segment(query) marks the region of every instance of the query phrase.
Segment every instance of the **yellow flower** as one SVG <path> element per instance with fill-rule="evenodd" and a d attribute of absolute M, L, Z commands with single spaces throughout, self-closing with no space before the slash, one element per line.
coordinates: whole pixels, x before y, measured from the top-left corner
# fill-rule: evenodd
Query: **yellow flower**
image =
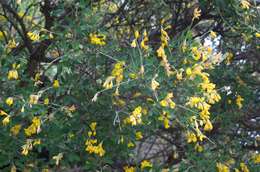
<path fill-rule="evenodd" d="M 3 36 L 7 34 L 6 31 L 2 32 L 1 30 L 0 32 L 0 40 L 1 40 L 5 37 Z"/>
<path fill-rule="evenodd" d="M 133 142 L 129 142 L 127 145 L 128 148 L 134 147 L 135 146 Z"/>
<path fill-rule="evenodd" d="M 40 118 L 38 117 L 34 117 L 32 120 L 32 124 L 27 128 L 24 129 L 26 136 L 30 136 L 29 137 L 34 134 L 37 133 L 38 129 L 39 130 L 41 123 Z"/>
<path fill-rule="evenodd" d="M 17 80 L 19 76 L 18 75 L 18 71 L 15 69 L 8 71 L 8 76 L 7 76 L 9 80 L 13 80 L 11 79 L 16 80 Z"/>
<path fill-rule="evenodd" d="M 107 37 L 103 34 L 96 34 L 92 33 L 89 35 L 90 43 L 94 45 L 98 45 L 102 46 L 106 44 L 105 40 L 106 38 Z"/>
<path fill-rule="evenodd" d="M 255 33 L 256 38 L 260 38 L 260 33 Z"/>
<path fill-rule="evenodd" d="M 190 143 L 195 142 L 193 143 L 197 142 L 197 138 L 195 134 L 192 132 L 188 131 L 186 134 L 186 138 L 188 143 Z"/>
<path fill-rule="evenodd" d="M 136 136 L 136 140 L 141 140 L 143 137 L 142 132 L 138 131 L 140 132 L 136 132 L 135 134 Z"/>
<path fill-rule="evenodd" d="M 168 112 L 163 111 L 163 112 L 158 118 L 158 120 L 163 121 L 165 129 L 171 128 L 170 127 L 170 119 L 169 121 L 170 116 Z"/>
<path fill-rule="evenodd" d="M 53 160 L 55 160 L 55 163 L 58 167 L 59 163 L 63 157 L 63 153 L 59 153 L 58 155 L 52 157 Z"/>
<path fill-rule="evenodd" d="M 156 53 L 157 51 L 157 56 L 162 58 L 166 58 L 166 56 L 163 46 L 161 46 L 157 49 Z"/>
<path fill-rule="evenodd" d="M 202 146 L 197 143 L 195 146 L 195 150 L 198 152 L 202 152 L 203 150 L 203 146 Z"/>
<path fill-rule="evenodd" d="M 10 119 L 10 115 L 7 115 L 2 121 L 2 122 L 5 127 L 8 123 L 9 125 Z"/>
<path fill-rule="evenodd" d="M 217 36 L 216 32 L 212 31 L 210 31 L 210 37 L 213 39 L 217 37 Z"/>
<path fill-rule="evenodd" d="M 143 160 L 141 163 L 141 169 L 148 168 L 152 168 L 152 166 L 153 166 L 151 162 L 147 160 Z"/>
<path fill-rule="evenodd" d="M 11 134 L 15 136 L 20 132 L 21 126 L 21 124 L 18 124 L 14 126 L 10 129 L 10 132 L 13 133 Z"/>
<path fill-rule="evenodd" d="M 241 109 L 243 105 L 242 104 L 242 103 L 244 100 L 239 94 L 236 99 L 236 104 L 239 108 L 240 109 Z"/>
<path fill-rule="evenodd" d="M 135 48 L 137 45 L 137 41 L 138 40 L 134 39 L 131 44 L 131 47 Z"/>
<path fill-rule="evenodd" d="M 218 172 L 229 172 L 230 171 L 228 166 L 226 166 L 226 165 L 221 163 L 217 163 L 216 165 Z"/>
<path fill-rule="evenodd" d="M 58 80 L 54 80 L 53 84 L 53 88 L 59 88 L 60 85 Z"/>
<path fill-rule="evenodd" d="M 135 39 L 138 39 L 140 36 L 139 31 L 135 31 L 134 33 Z"/>
<path fill-rule="evenodd" d="M 115 77 L 113 76 L 109 76 L 109 78 L 108 76 L 103 84 L 103 87 L 106 89 L 111 89 L 113 86 L 113 81 Z"/>
<path fill-rule="evenodd" d="M 12 97 L 8 97 L 5 102 L 8 106 L 12 106 L 14 101 Z"/>
<path fill-rule="evenodd" d="M 213 128 L 212 124 L 209 119 L 208 121 L 207 119 L 205 126 L 204 127 L 204 131 L 211 131 Z"/>
<path fill-rule="evenodd" d="M 244 9 L 249 9 L 250 5 L 250 1 L 249 3 L 248 0 L 241 0 L 241 7 Z"/>
<path fill-rule="evenodd" d="M 93 153 L 99 155 L 100 157 L 104 156 L 105 152 L 105 150 L 103 148 L 102 143 L 99 143 L 98 145 L 94 145 L 97 144 L 97 141 L 96 139 L 88 139 L 85 143 L 86 147 L 87 146 L 85 150 L 89 153 L 91 154 Z"/>
<path fill-rule="evenodd" d="M 240 167 L 242 171 L 243 172 L 249 172 L 249 170 L 245 163 L 240 163 Z"/>
<path fill-rule="evenodd" d="M 201 11 L 198 7 L 194 9 L 193 16 L 192 20 L 199 19 L 199 18 L 201 15 Z"/>
<path fill-rule="evenodd" d="M 33 143 L 33 145 L 37 145 L 41 144 L 41 139 L 35 139 Z"/>
<path fill-rule="evenodd" d="M 92 122 L 90 125 L 91 130 L 94 131 L 96 130 L 96 127 L 97 123 L 96 122 Z"/>
<path fill-rule="evenodd" d="M 155 80 L 157 76 L 156 74 L 155 77 L 154 76 L 151 82 L 151 88 L 154 92 L 160 85 L 159 82 L 158 82 Z"/>
<path fill-rule="evenodd" d="M 50 99 L 46 98 L 44 100 L 44 105 L 48 105 L 49 104 L 49 100 Z"/>
<path fill-rule="evenodd" d="M 0 111 L 0 116 L 7 116 L 8 115 L 5 111 L 1 110 Z"/>
<path fill-rule="evenodd" d="M 133 126 L 141 123 L 142 121 L 141 116 L 142 118 L 142 108 L 143 107 L 139 106 L 137 107 L 136 107 L 129 117 L 129 121 Z"/>
<path fill-rule="evenodd" d="M 27 36 L 33 41 L 38 41 L 40 38 L 39 33 L 29 32 L 28 31 Z"/>
<path fill-rule="evenodd" d="M 168 40 L 170 39 L 167 32 L 162 28 L 161 29 L 161 41 L 162 45 L 161 46 L 163 47 L 168 46 Z"/>
<path fill-rule="evenodd" d="M 143 34 L 143 40 L 141 42 L 141 48 L 145 50 L 149 50 L 147 49 L 149 48 L 147 44 L 148 40 L 148 36 L 146 31 L 144 31 Z"/>
<path fill-rule="evenodd" d="M 112 76 L 116 77 L 122 74 L 125 63 L 124 61 L 121 61 L 117 62 L 114 66 L 114 67 L 111 73 Z"/>
<path fill-rule="evenodd" d="M 100 157 L 104 156 L 105 152 L 105 150 L 103 148 L 102 143 L 99 143 L 97 153 L 98 151 L 98 153 Z"/>
<path fill-rule="evenodd" d="M 260 154 L 257 154 L 253 156 L 253 162 L 256 164 L 260 164 Z"/>
<path fill-rule="evenodd" d="M 226 54 L 226 58 L 225 62 L 227 65 L 231 65 L 230 64 L 232 61 L 234 57 L 233 53 L 229 52 L 227 53 Z"/>
<path fill-rule="evenodd" d="M 39 96 L 37 95 L 30 95 L 29 102 L 29 104 L 34 105 L 32 104 L 37 104 L 38 102 Z"/>
<path fill-rule="evenodd" d="M 123 166 L 124 172 L 135 172 L 135 167 L 130 167 L 132 166 L 128 167 L 130 166 L 124 166 L 124 168 Z"/>
<path fill-rule="evenodd" d="M 189 66 L 186 70 L 187 77 L 188 75 L 189 77 L 192 73 L 192 71 L 190 67 Z"/>
<path fill-rule="evenodd" d="M 22 155 L 26 155 L 24 156 L 28 155 L 29 150 L 32 150 L 33 146 L 32 143 L 32 139 L 27 139 L 26 142 L 26 144 L 22 146 L 23 151 L 22 149 Z"/>
<path fill-rule="evenodd" d="M 169 108 L 174 109 L 176 105 L 175 104 L 171 99 L 173 98 L 173 94 L 172 93 L 168 93 L 166 97 L 162 100 L 160 101 L 160 105 L 163 107 L 171 107 Z"/>
<path fill-rule="evenodd" d="M 11 41 L 10 39 L 7 45 L 7 49 L 10 49 L 8 50 L 15 48 L 16 48 L 17 44 L 13 38 Z"/>
<path fill-rule="evenodd" d="M 201 54 L 197 47 L 193 47 L 192 50 L 194 60 L 198 61 L 200 59 L 201 55 Z"/>

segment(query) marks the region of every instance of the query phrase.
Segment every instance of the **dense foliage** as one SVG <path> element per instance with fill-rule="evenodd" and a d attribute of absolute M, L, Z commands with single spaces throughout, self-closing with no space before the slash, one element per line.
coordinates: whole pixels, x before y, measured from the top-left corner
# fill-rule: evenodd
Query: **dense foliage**
<path fill-rule="evenodd" d="M 254 0 L 74 0 L 0 0 L 0 148 L 0 171 L 123 171 L 127 172 L 142 171 L 212 171 L 225 172 L 234 171 L 239 172 L 260 171 L 260 116 L 259 112 L 260 96 L 260 70 L 259 66 L 260 52 L 260 1 Z"/>

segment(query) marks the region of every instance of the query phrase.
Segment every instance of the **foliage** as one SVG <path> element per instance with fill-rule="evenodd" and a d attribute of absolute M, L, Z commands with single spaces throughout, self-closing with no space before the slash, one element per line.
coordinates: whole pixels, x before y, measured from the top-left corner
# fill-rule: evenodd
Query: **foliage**
<path fill-rule="evenodd" d="M 176 1 L 164 0 L 140 0 L 132 1 L 88 0 L 84 1 L 72 0 L 59 1 L 51 0 L 15 0 L 0 0 L 0 91 L 0 131 L 0 169 L 4 171 L 71 171 L 75 170 L 86 171 L 216 171 L 220 172 L 233 171 L 259 171 L 260 155 L 258 151 L 260 138 L 256 133 L 259 132 L 259 111 L 259 44 L 260 40 L 259 1 L 210 0 L 180 0 Z M 247 130 L 255 134 L 250 141 L 246 135 Z M 244 134 L 235 130 L 242 127 L 245 132 Z"/>

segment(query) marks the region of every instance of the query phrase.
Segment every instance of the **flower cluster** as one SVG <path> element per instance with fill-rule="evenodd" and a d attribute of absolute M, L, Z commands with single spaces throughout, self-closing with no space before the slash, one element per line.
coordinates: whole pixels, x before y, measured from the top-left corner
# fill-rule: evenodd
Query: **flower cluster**
<path fill-rule="evenodd" d="M 121 83 L 123 79 L 123 75 L 125 62 L 124 61 L 120 61 L 115 64 L 113 69 L 111 73 L 111 76 L 108 76 L 103 84 L 103 87 L 107 89 L 111 89 L 113 86 L 113 82 L 115 79 L 116 83 L 116 92 L 117 96 L 119 93 L 119 89 L 120 83 Z"/>
<path fill-rule="evenodd" d="M 2 119 L 2 123 L 4 126 L 7 125 L 10 121 L 10 115 L 8 115 L 5 111 L 1 110 L 0 111 L 0 116 L 4 116 L 3 121 Z"/>
<path fill-rule="evenodd" d="M 160 101 L 160 105 L 163 107 L 168 107 L 172 109 L 174 109 L 176 105 L 175 104 L 172 100 L 173 97 L 173 93 L 167 93 L 167 95 L 164 99 Z"/>
<path fill-rule="evenodd" d="M 26 136 L 30 137 L 32 135 L 39 132 L 40 130 L 41 121 L 39 117 L 35 117 L 32 119 L 32 123 L 28 128 L 24 129 Z"/>
<path fill-rule="evenodd" d="M 168 61 L 167 56 L 165 52 L 165 47 L 169 46 L 168 45 L 169 37 L 166 31 L 162 28 L 161 29 L 161 38 L 160 36 L 161 41 L 161 45 L 157 50 L 157 56 L 162 59 L 161 60 L 162 65 L 165 69 L 167 75 L 170 76 L 171 73 L 172 75 L 171 67 Z"/>
<path fill-rule="evenodd" d="M 29 151 L 33 149 L 33 146 L 41 144 L 41 140 L 39 139 L 33 139 L 35 140 L 31 139 L 27 139 L 26 142 L 26 144 L 22 146 L 22 155 L 26 155 L 24 156 L 28 155 Z"/>
<path fill-rule="evenodd" d="M 100 156 L 100 157 L 104 156 L 105 152 L 104 147 L 103 149 L 103 144 L 101 141 L 99 144 L 96 138 L 95 139 L 96 135 L 96 127 L 97 123 L 96 122 L 92 122 L 90 125 L 90 129 L 91 129 L 88 133 L 88 137 L 89 137 L 86 141 L 85 143 L 86 147 L 86 149 L 85 149 L 88 153 L 92 154 L 93 153 Z"/>
<path fill-rule="evenodd" d="M 132 111 L 131 115 L 125 119 L 125 123 L 132 124 L 130 125 L 134 126 L 138 124 L 141 124 L 142 122 L 142 108 L 143 107 L 139 106 L 135 108 L 134 111 Z"/>
<path fill-rule="evenodd" d="M 94 45 L 98 45 L 102 46 L 106 44 L 105 39 L 106 41 L 106 36 L 103 34 L 98 34 L 90 33 L 89 37 L 90 43 Z"/>
<path fill-rule="evenodd" d="M 171 128 L 170 127 L 170 114 L 168 112 L 164 111 L 162 112 L 164 113 L 160 114 L 160 116 L 158 118 L 159 121 L 163 121 L 163 122 L 165 129 Z"/>
<path fill-rule="evenodd" d="M 13 69 L 9 71 L 8 72 L 8 79 L 11 80 L 17 80 L 19 77 L 17 69 L 21 68 L 19 67 L 21 66 L 14 63 L 12 66 Z"/>

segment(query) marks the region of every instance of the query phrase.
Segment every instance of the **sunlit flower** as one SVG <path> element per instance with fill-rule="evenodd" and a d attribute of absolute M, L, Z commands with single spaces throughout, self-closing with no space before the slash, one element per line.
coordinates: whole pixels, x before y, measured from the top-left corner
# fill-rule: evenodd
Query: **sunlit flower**
<path fill-rule="evenodd" d="M 115 77 L 113 76 L 109 76 L 109 78 L 108 76 L 103 84 L 103 87 L 106 89 L 111 89 L 113 86 L 113 81 Z"/>
<path fill-rule="evenodd" d="M 160 105 L 163 107 L 171 107 L 169 108 L 174 109 L 176 105 L 175 104 L 172 100 L 173 96 L 173 94 L 171 93 L 167 93 L 167 95 L 164 99 L 160 101 Z"/>
<path fill-rule="evenodd" d="M 129 121 L 133 126 L 141 123 L 142 121 L 142 117 L 141 119 L 142 115 L 142 108 L 143 107 L 140 106 L 136 107 L 129 117 Z"/>
<path fill-rule="evenodd" d="M 32 32 L 28 32 L 27 35 L 30 39 L 30 40 L 34 41 L 38 41 L 40 38 L 40 37 L 39 33 Z"/>
<path fill-rule="evenodd" d="M 136 140 L 141 140 L 143 137 L 142 132 L 139 131 L 135 133 L 136 137 Z"/>
<path fill-rule="evenodd" d="M 146 31 L 144 31 L 143 34 L 143 38 L 140 45 L 141 45 L 141 48 L 145 50 L 149 50 L 147 49 L 149 48 L 147 44 L 148 40 L 148 35 Z"/>
<path fill-rule="evenodd" d="M 210 37 L 213 39 L 215 39 L 217 36 L 216 32 L 212 31 L 210 31 Z"/>
<path fill-rule="evenodd" d="M 210 120 L 207 120 L 205 126 L 204 127 L 204 131 L 210 131 L 214 128 L 213 127 L 211 123 Z"/>
<path fill-rule="evenodd" d="M 134 33 L 135 39 L 138 39 L 140 36 L 139 31 L 136 30 Z"/>
<path fill-rule="evenodd" d="M 10 123 L 10 115 L 7 115 L 2 121 L 3 125 L 5 126 Z"/>
<path fill-rule="evenodd" d="M 29 102 L 29 104 L 34 105 L 32 104 L 37 104 L 39 99 L 39 95 L 30 95 Z"/>
<path fill-rule="evenodd" d="M 45 104 L 43 105 L 48 105 L 49 103 L 49 99 L 47 98 L 45 98 L 43 103 Z"/>
<path fill-rule="evenodd" d="M 202 146 L 197 143 L 195 146 L 195 150 L 198 152 L 202 152 L 203 150 L 203 146 Z"/>
<path fill-rule="evenodd" d="M 131 148 L 135 146 L 133 142 L 129 142 L 127 145 L 128 148 Z"/>
<path fill-rule="evenodd" d="M 192 71 L 190 67 L 189 66 L 186 70 L 187 77 L 188 75 L 189 77 L 192 73 Z"/>
<path fill-rule="evenodd" d="M 26 136 L 30 137 L 32 135 L 38 132 L 39 128 L 40 130 L 41 121 L 39 117 L 34 117 L 32 120 L 32 124 L 27 128 L 24 129 Z"/>
<path fill-rule="evenodd" d="M 240 109 L 241 109 L 243 105 L 242 104 L 242 103 L 244 100 L 239 94 L 236 99 L 236 104 L 239 108 Z"/>
<path fill-rule="evenodd" d="M 151 162 L 147 160 L 143 160 L 141 163 L 141 169 L 149 168 L 153 168 L 151 167 L 153 166 Z"/>
<path fill-rule="evenodd" d="M 22 155 L 26 155 L 24 156 L 28 155 L 29 150 L 32 150 L 33 146 L 32 148 L 32 140 L 31 139 L 27 139 L 26 142 L 26 144 L 22 146 Z"/>
<path fill-rule="evenodd" d="M 221 163 L 217 163 L 216 165 L 218 172 L 229 172 L 230 171 L 228 166 L 226 166 L 226 165 Z"/>
<path fill-rule="evenodd" d="M 240 163 L 240 167 L 242 172 L 249 172 L 249 170 L 245 163 L 241 162 L 243 163 Z"/>
<path fill-rule="evenodd" d="M 134 39 L 131 44 L 131 47 L 135 48 L 137 45 L 137 41 L 138 40 Z"/>
<path fill-rule="evenodd" d="M 105 39 L 106 41 L 106 36 L 103 34 L 97 34 L 91 33 L 89 36 L 90 42 L 91 44 L 98 45 L 102 46 L 106 44 Z"/>
<path fill-rule="evenodd" d="M 192 20 L 199 19 L 199 18 L 201 15 L 201 11 L 198 7 L 194 9 L 193 16 Z"/>
<path fill-rule="evenodd" d="M 12 106 L 14 102 L 13 98 L 12 97 L 8 97 L 5 102 L 8 106 Z"/>
<path fill-rule="evenodd" d="M 1 110 L 0 111 L 0 116 L 7 116 L 8 115 L 5 111 Z"/>
<path fill-rule="evenodd" d="M 15 136 L 20 132 L 21 126 L 21 124 L 18 124 L 14 126 L 10 129 L 10 132 L 13 133 L 11 134 Z"/>
<path fill-rule="evenodd" d="M 58 155 L 52 157 L 53 160 L 55 160 L 55 163 L 58 167 L 59 163 L 63 157 L 63 153 L 59 153 Z"/>
<path fill-rule="evenodd" d="M 253 157 L 253 162 L 256 164 L 260 164 L 260 154 L 255 154 Z"/>
<path fill-rule="evenodd" d="M 124 172 L 135 172 L 135 167 L 129 166 L 131 167 L 127 166 L 124 166 L 123 170 L 124 168 Z"/>
<path fill-rule="evenodd" d="M 241 7 L 244 9 L 249 9 L 250 5 L 250 2 L 247 0 L 241 0 Z"/>
<path fill-rule="evenodd" d="M 60 86 L 59 81 L 58 80 L 54 80 L 53 83 L 53 88 L 59 88 Z"/>
<path fill-rule="evenodd" d="M 186 134 L 186 138 L 188 143 L 190 143 L 195 142 L 193 143 L 197 142 L 197 138 L 195 134 L 192 132 L 188 131 Z"/>
<path fill-rule="evenodd" d="M 151 88 L 154 92 L 160 85 L 159 82 L 158 82 L 155 80 L 157 76 L 156 74 L 155 77 L 152 78 L 151 84 Z"/>

